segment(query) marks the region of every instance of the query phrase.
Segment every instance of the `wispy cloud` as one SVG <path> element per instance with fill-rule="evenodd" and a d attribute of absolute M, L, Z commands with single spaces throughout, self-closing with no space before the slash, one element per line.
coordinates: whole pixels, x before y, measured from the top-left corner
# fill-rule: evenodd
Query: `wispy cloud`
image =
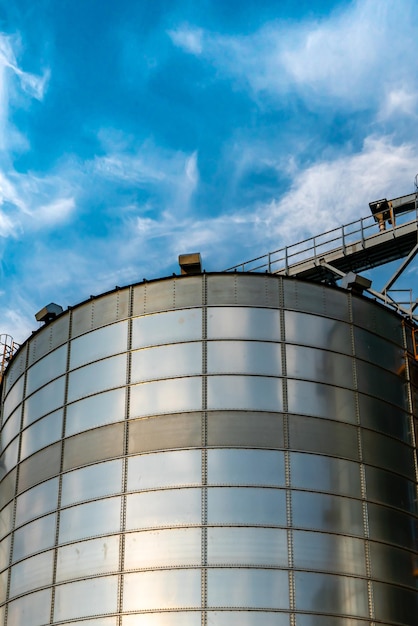
<path fill-rule="evenodd" d="M 176 29 L 168 31 L 168 33 L 174 44 L 188 52 L 197 55 L 201 54 L 203 49 L 203 30 L 199 28 L 195 28 L 184 25 Z"/>
<path fill-rule="evenodd" d="M 406 86 L 399 85 L 385 94 L 382 100 L 378 117 L 379 120 L 386 120 L 395 117 L 406 116 L 414 118 L 414 122 L 418 116 L 418 87 L 405 85 Z"/>
<path fill-rule="evenodd" d="M 11 147 L 17 143 L 22 146 L 23 141 L 19 138 L 19 134 L 9 120 L 9 109 L 16 100 L 20 100 L 23 93 L 30 98 L 34 98 L 37 100 L 42 100 L 45 94 L 50 76 L 50 72 L 48 68 L 44 70 L 42 74 L 38 75 L 24 71 L 19 65 L 16 56 L 20 48 L 21 44 L 19 37 L 0 33 L 0 146 L 0 150 L 4 150 Z"/>
<path fill-rule="evenodd" d="M 155 277 L 174 266 L 177 252 L 174 239 L 183 233 L 195 219 L 193 196 L 199 184 L 198 152 L 186 153 L 158 148 L 151 143 L 144 144 L 134 152 L 130 140 L 122 141 L 119 136 L 118 147 L 107 145 L 108 151 L 104 156 L 84 161 L 68 159 L 62 161 L 56 171 L 44 176 L 12 172 L 0 175 L 0 236 L 13 236 L 27 242 L 23 252 L 15 262 L 20 279 L 7 288 L 16 303 L 24 292 L 26 303 L 17 316 L 13 314 L 14 308 L 4 310 L 0 320 L 16 339 L 21 340 L 24 328 L 33 327 L 33 314 L 43 303 L 44 298 L 57 301 L 64 306 L 75 303 L 93 294 L 107 290 L 110 284 L 125 284 L 141 279 L 143 275 Z M 136 201 L 126 202 L 125 196 L 119 192 L 125 188 L 145 191 L 149 199 L 143 204 Z M 85 227 L 86 220 L 100 220 L 100 229 Z M 96 196 L 103 198 L 106 204 L 98 210 Z M 63 229 L 68 225 L 66 236 L 62 237 Z M 37 236 L 30 240 L 31 233 Z"/>
<path fill-rule="evenodd" d="M 145 183 L 152 184 L 166 179 L 166 172 L 155 168 L 140 155 L 133 155 L 122 153 L 115 153 L 95 158 L 93 166 L 95 173 L 107 179 L 112 179 L 121 183 L 125 182 L 129 184 L 141 184 Z"/>
<path fill-rule="evenodd" d="M 41 176 L 30 173 L 25 174 L 17 172 L 10 167 L 8 171 L 2 171 L 0 166 L 0 235 L 4 237 L 9 236 L 16 236 L 25 232 L 42 228 L 50 228 L 69 219 L 76 206 L 73 189 L 65 174 L 61 175 L 52 174 Z"/>
<path fill-rule="evenodd" d="M 4 238 L 10 236 L 15 237 L 25 231 L 56 223 L 69 215 L 69 205 L 74 206 L 74 202 L 69 196 L 68 192 L 63 194 L 63 189 L 68 187 L 67 183 L 50 174 L 38 176 L 31 172 L 23 173 L 16 170 L 11 157 L 14 148 L 18 145 L 21 150 L 29 148 L 27 139 L 23 137 L 10 121 L 11 107 L 22 105 L 21 99 L 25 97 L 43 100 L 49 76 L 48 69 L 41 76 L 24 71 L 18 64 L 17 57 L 21 44 L 19 37 L 0 33 L 0 236 Z M 66 211 L 62 210 L 65 203 Z"/>
<path fill-rule="evenodd" d="M 91 163 L 85 165 L 99 179 L 112 181 L 120 185 L 137 186 L 138 190 L 145 190 L 154 198 L 154 202 L 149 205 L 148 209 L 162 210 L 166 204 L 170 205 L 172 210 L 178 213 L 188 211 L 199 182 L 198 156 L 197 151 L 188 154 L 183 152 L 159 148 L 150 142 L 146 142 L 138 148 L 125 144 L 122 151 L 119 146 L 120 139 L 119 137 L 117 149 L 112 150 L 111 146 L 107 145 L 108 151 L 104 156 L 96 157 Z"/>
<path fill-rule="evenodd" d="M 34 219 L 39 227 L 46 225 L 51 226 L 67 221 L 75 209 L 75 199 L 71 197 L 69 198 L 59 198 L 47 204 L 42 205 L 37 208 L 34 214 Z"/>
<path fill-rule="evenodd" d="M 353 109 L 375 106 L 390 93 L 405 84 L 416 85 L 417 81 L 415 68 L 418 46 L 414 24 L 414 3 L 410 0 L 389 0 L 383 3 L 378 0 L 358 0 L 338 8 L 326 18 L 296 22 L 273 21 L 252 34 L 231 36 L 181 26 L 169 32 L 173 43 L 188 53 L 208 58 L 216 67 L 219 73 L 233 77 L 257 96 L 280 97 L 285 93 L 296 90 L 301 98 L 309 102 L 309 106 L 333 106 L 334 99 Z"/>
<path fill-rule="evenodd" d="M 50 77 L 50 72 L 47 68 L 40 76 L 23 70 L 19 66 L 16 57 L 16 52 L 20 47 L 20 41 L 19 37 L 4 34 L 0 34 L 0 67 L 9 69 L 12 73 L 18 77 L 22 89 L 31 97 L 41 100 L 43 99 L 48 81 Z"/>
<path fill-rule="evenodd" d="M 124 268 L 132 267 L 138 249 L 142 250 L 143 270 L 145 277 L 151 271 L 151 276 L 167 269 L 167 265 L 175 263 L 178 254 L 194 250 L 200 250 L 207 270 L 220 270 L 228 266 L 320 233 L 369 214 L 368 202 L 381 197 L 393 197 L 413 191 L 414 165 L 418 158 L 418 150 L 411 144 L 395 145 L 390 138 L 368 137 L 360 152 L 338 158 L 321 161 L 306 167 L 298 167 L 294 164 L 288 169 L 293 181 L 287 193 L 266 203 L 233 208 L 223 215 L 203 217 L 199 215 L 198 210 L 179 216 L 169 208 L 154 217 L 146 216 L 142 207 L 130 208 L 129 219 L 117 236 L 125 243 L 120 247 Z"/>
<path fill-rule="evenodd" d="M 27 338 L 36 327 L 36 323 L 34 320 L 34 313 L 28 306 L 28 302 L 23 299 L 24 298 L 14 299 L 17 294 L 13 293 L 13 305 L 9 305 L 2 308 L 0 312 L 0 327 L 2 330 L 6 329 L 16 342 L 21 343 Z M 12 294 L 6 294 L 9 296 Z"/>
<path fill-rule="evenodd" d="M 382 197 L 392 198 L 412 192 L 416 165 L 418 161 L 418 149 L 412 144 L 394 145 L 389 138 L 379 138 L 369 137 L 365 141 L 361 152 L 327 161 L 318 162 L 302 171 L 295 172 L 293 186 L 283 197 L 270 203 L 267 207 L 260 209 L 260 214 L 264 218 L 271 241 L 273 236 L 279 242 L 290 244 L 300 239 L 320 233 L 369 214 L 368 203 Z"/>

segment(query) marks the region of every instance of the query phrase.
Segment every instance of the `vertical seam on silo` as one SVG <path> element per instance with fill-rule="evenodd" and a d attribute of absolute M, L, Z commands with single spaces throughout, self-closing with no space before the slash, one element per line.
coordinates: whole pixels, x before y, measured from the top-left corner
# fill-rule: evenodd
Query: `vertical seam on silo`
<path fill-rule="evenodd" d="M 412 358 L 410 359 L 408 352 L 408 345 L 405 320 L 402 321 L 402 334 L 404 354 L 405 364 L 405 380 L 407 392 L 407 396 L 409 419 L 409 425 L 413 449 L 413 453 L 415 476 L 415 481 L 418 480 L 418 455 L 415 425 L 415 405 L 412 387 L 411 364 Z M 418 486 L 416 482 L 414 487 L 415 491 L 414 497 L 416 502 L 418 499 Z"/>
<path fill-rule="evenodd" d="M 202 451 L 202 476 L 201 499 L 201 598 L 201 626 L 206 626 L 207 622 L 207 616 L 206 612 L 207 602 L 207 278 L 205 273 L 202 276 L 202 421 L 201 425 L 202 429 L 201 437 Z"/>
<path fill-rule="evenodd" d="M 352 355 L 353 385 L 354 384 L 357 437 L 361 486 L 361 500 L 362 504 L 364 552 L 365 562 L 369 617 L 372 622 L 375 618 L 372 579 L 372 571 L 369 539 L 370 535 L 369 528 L 367 495 L 367 486 L 363 451 L 362 430 L 360 415 L 359 394 L 357 373 L 356 350 L 354 331 L 353 304 L 352 294 L 348 293 L 349 317 Z"/>
<path fill-rule="evenodd" d="M 277 280 L 278 298 L 279 307 L 280 309 L 284 309 L 284 292 L 283 277 L 275 275 L 275 279 Z"/>
<path fill-rule="evenodd" d="M 120 526 L 119 561 L 118 591 L 117 622 L 118 626 L 121 624 L 121 614 L 123 610 L 123 593 L 124 571 L 125 547 L 126 508 L 127 475 L 127 471 L 129 443 L 129 426 L 130 404 L 130 391 L 131 371 L 132 349 L 132 341 L 133 307 L 134 291 L 132 285 L 129 289 L 129 297 L 127 349 L 126 395 L 125 400 L 124 440 L 124 444 L 122 464 L 122 476 L 121 513 Z"/>
<path fill-rule="evenodd" d="M 414 404 L 412 390 L 412 382 L 410 368 L 410 363 L 407 346 L 406 328 L 405 323 L 402 324 L 403 336 L 403 344 L 405 356 L 405 377 L 407 390 L 409 417 L 409 424 L 411 435 L 412 443 L 414 450 L 413 458 L 414 458 L 415 479 L 418 481 L 418 472 L 417 443 L 415 433 L 415 425 Z M 415 497 L 418 497 L 417 492 Z"/>
<path fill-rule="evenodd" d="M 13 507 L 11 538 L 9 559 L 7 579 L 5 604 L 4 623 L 6 626 L 8 618 L 9 597 L 10 591 L 12 558 L 14 543 L 14 537 L 16 518 L 17 496 L 17 490 L 19 482 L 21 446 L 23 422 L 24 418 L 24 408 L 26 399 L 27 377 L 29 362 L 29 344 L 26 353 L 24 375 L 24 381 L 22 397 L 19 434 L 18 459 L 16 470 L 16 481 L 14 490 Z"/>
<path fill-rule="evenodd" d="M 295 583 L 293 567 L 294 566 L 293 551 L 292 509 L 291 482 L 290 449 L 290 438 L 289 427 L 288 404 L 287 375 L 286 350 L 285 315 L 283 305 L 283 298 L 281 298 L 280 305 L 280 332 L 281 346 L 282 368 L 282 385 L 283 407 L 283 428 L 284 450 L 285 474 L 286 500 L 286 512 L 288 564 L 288 580 L 289 596 L 290 626 L 295 626 Z"/>
<path fill-rule="evenodd" d="M 294 289 L 294 308 L 297 310 L 302 310 L 300 307 L 300 300 L 299 295 L 298 284 L 295 280 L 293 285 Z"/>
<path fill-rule="evenodd" d="M 50 327 L 49 330 L 49 339 L 48 343 L 49 347 L 49 352 L 51 351 L 52 347 L 52 338 L 53 334 L 52 331 L 52 327 Z"/>
<path fill-rule="evenodd" d="M 60 514 L 62 495 L 63 463 L 64 457 L 64 449 L 66 426 L 67 403 L 68 398 L 69 375 L 71 352 L 72 320 L 73 314 L 71 309 L 69 312 L 69 323 L 67 341 L 67 357 L 65 377 L 64 403 L 63 408 L 63 418 L 61 440 L 60 469 L 59 468 L 58 487 L 57 514 L 56 519 L 56 527 L 54 547 L 53 566 L 50 615 L 50 623 L 54 624 L 55 593 L 58 556 L 59 533 L 60 521 Z"/>
<path fill-rule="evenodd" d="M 94 300 L 92 300 L 91 305 L 91 324 L 90 329 L 91 331 L 94 327 Z"/>

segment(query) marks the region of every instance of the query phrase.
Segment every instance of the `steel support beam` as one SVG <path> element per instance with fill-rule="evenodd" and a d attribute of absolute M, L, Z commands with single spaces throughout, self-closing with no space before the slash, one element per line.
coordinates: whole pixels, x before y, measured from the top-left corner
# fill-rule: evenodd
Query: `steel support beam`
<path fill-rule="evenodd" d="M 418 251 L 418 242 L 395 272 L 382 289 L 383 293 L 389 290 L 403 272 L 406 268 L 409 265 L 416 255 Z"/>

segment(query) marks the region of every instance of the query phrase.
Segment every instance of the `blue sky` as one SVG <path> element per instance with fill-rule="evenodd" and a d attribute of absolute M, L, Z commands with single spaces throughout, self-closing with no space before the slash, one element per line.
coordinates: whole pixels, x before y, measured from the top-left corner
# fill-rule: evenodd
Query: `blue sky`
<path fill-rule="evenodd" d="M 118 285 L 168 275 L 177 270 L 177 254 L 200 250 L 206 271 L 218 270 L 369 214 L 368 201 L 411 193 L 418 168 L 418 31 L 415 0 L 280 0 L 119 0 L 0 0 L 0 252 L 1 256 L 0 329 L 21 341 L 37 326 L 33 315 L 51 300 L 65 307 Z"/>

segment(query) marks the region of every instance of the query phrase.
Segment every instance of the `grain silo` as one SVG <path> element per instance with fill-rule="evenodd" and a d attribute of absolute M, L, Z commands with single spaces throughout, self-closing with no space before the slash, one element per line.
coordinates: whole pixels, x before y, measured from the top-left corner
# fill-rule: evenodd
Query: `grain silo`
<path fill-rule="evenodd" d="M 416 506 L 415 405 L 417 370 L 414 352 L 414 324 L 380 304 L 348 290 L 270 274 L 204 273 L 140 283 L 95 297 L 56 316 L 27 340 L 10 363 L 3 382 L 0 585 L 1 626 L 278 626 L 324 626 L 415 625 L 417 613 L 416 566 Z"/>

